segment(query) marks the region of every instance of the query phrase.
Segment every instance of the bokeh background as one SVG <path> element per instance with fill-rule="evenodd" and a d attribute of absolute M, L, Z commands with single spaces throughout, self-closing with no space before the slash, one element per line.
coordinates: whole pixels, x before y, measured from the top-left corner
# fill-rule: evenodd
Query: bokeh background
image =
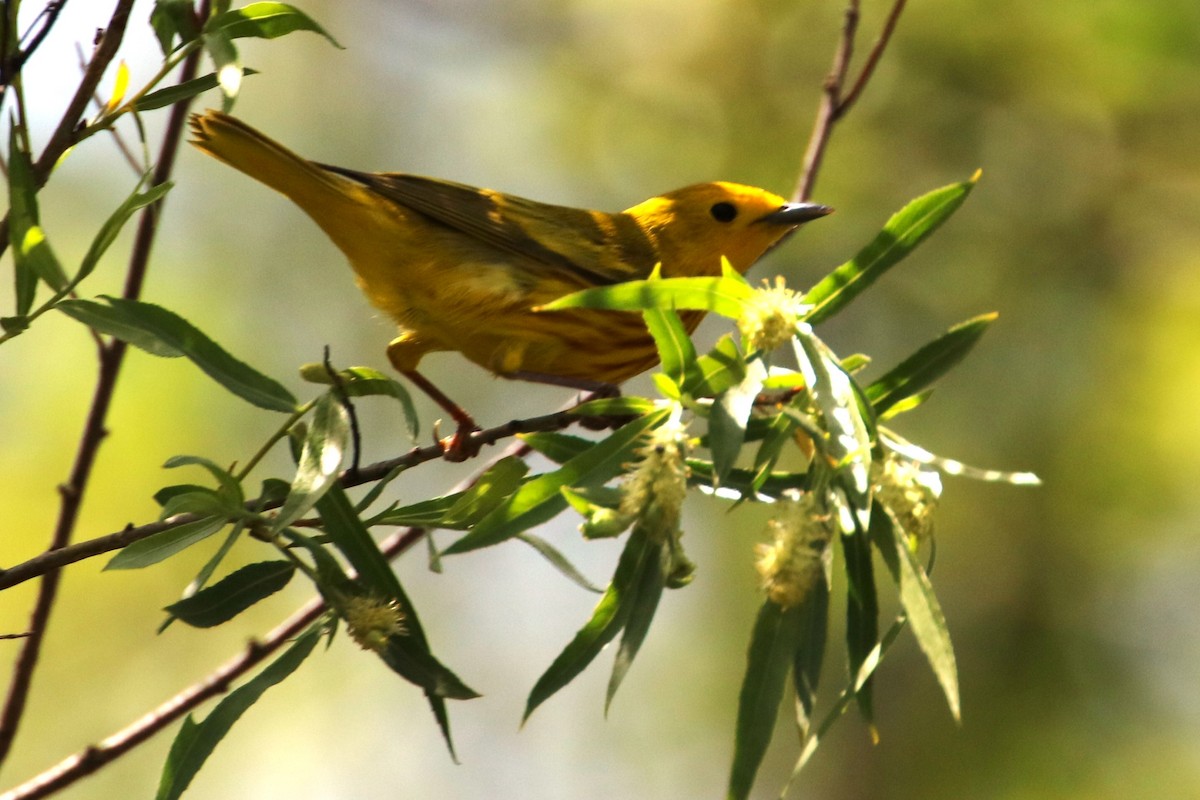
<path fill-rule="evenodd" d="M 839 213 L 808 228 L 754 271 L 802 287 L 854 253 L 905 200 L 984 168 L 982 183 L 946 228 L 821 333 L 838 352 L 870 352 L 882 369 L 959 320 L 994 309 L 1002 316 L 973 355 L 899 431 L 932 450 L 982 466 L 1036 471 L 1046 483 L 1038 490 L 949 479 L 940 515 L 936 583 L 959 654 L 964 720 L 956 727 L 916 646 L 906 633 L 877 675 L 879 745 L 851 714 L 836 726 L 801 779 L 798 796 L 812 798 L 1108 798 L 1200 796 L 1200 537 L 1200 436 L 1194 402 L 1200 383 L 1200 7 L 1193 0 L 913 1 L 867 95 L 837 130 L 815 193 Z M 308 34 L 242 45 L 244 62 L 262 73 L 247 80 L 236 112 L 308 156 L 349 166 L 433 175 L 561 203 L 615 210 L 688 182 L 723 178 L 791 192 L 842 17 L 837 0 L 367 0 L 305 3 L 347 49 Z M 517 730 L 525 694 L 594 604 L 519 542 L 449 560 L 436 576 L 417 552 L 398 565 L 442 659 L 485 696 L 450 708 L 461 765 L 448 758 L 421 694 L 341 640 L 250 711 L 195 781 L 190 797 L 520 798 L 721 797 L 749 628 L 758 600 L 751 554 L 764 514 L 690 499 L 686 542 L 700 569 L 693 586 L 666 596 L 656 626 L 606 720 L 601 712 L 608 656 Z M 335 361 L 388 369 L 383 349 L 393 331 L 360 297 L 340 254 L 284 199 L 189 149 L 182 153 L 145 295 L 195 321 L 230 350 L 303 393 L 296 369 L 330 344 Z M 198 551 L 138 573 L 102 573 L 103 558 L 69 568 L 18 749 L 0 774 L 8 787 L 112 732 L 208 672 L 307 597 L 300 584 L 218 631 L 156 630 L 162 612 L 208 555 Z M 163 484 L 204 478 L 160 469 L 170 455 L 192 452 L 226 463 L 246 459 L 279 420 L 238 403 L 187 363 L 129 355 L 78 534 L 85 539 L 155 517 L 151 494 Z M 0 564 L 16 563 L 45 548 L 95 377 L 94 348 L 84 328 L 56 315 L 0 350 Z M 43 195 L 43 222 L 60 257 L 72 263 L 135 180 L 108 140 L 96 137 L 70 155 Z M 28 72 L 26 90 L 44 138 L 79 78 L 75 43 L 88 47 L 111 3 L 74 3 Z M 497 381 L 452 354 L 430 357 L 426 372 L 488 423 L 557 408 L 564 392 Z M 173 730 L 62 795 L 79 799 L 152 795 Z M 369 461 L 409 448 L 393 405 L 362 402 Z M 610 544 L 581 545 L 566 518 L 542 531 L 598 582 L 608 577 L 618 551 Z M 472 467 L 433 464 L 392 485 L 401 502 L 441 493 Z M 775 797 L 797 750 L 785 713 L 755 796 Z M 124 55 L 138 84 L 158 66 L 141 2 Z M 34 587 L 25 584 L 0 597 L 0 629 L 23 630 Z M 127 234 L 93 277 L 88 293 L 119 292 Z M 862 54 L 890 4 L 864 2 Z M 833 646 L 825 669 L 829 697 L 844 680 L 844 658 Z M 17 645 L 0 641 L 0 672 L 6 675 Z"/>

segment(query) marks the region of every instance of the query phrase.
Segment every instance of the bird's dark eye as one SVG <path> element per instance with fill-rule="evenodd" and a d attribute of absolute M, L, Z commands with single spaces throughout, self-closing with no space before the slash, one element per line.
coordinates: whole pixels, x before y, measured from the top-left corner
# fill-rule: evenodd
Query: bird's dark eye
<path fill-rule="evenodd" d="M 736 207 L 730 202 L 723 201 L 715 203 L 711 208 L 710 212 L 713 218 L 719 222 L 727 223 L 736 218 L 738 212 Z"/>

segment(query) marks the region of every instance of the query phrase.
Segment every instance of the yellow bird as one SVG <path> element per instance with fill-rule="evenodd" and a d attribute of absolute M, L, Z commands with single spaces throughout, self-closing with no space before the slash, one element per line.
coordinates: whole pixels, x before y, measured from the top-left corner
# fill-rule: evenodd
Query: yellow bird
<path fill-rule="evenodd" d="M 287 196 L 313 219 L 347 257 L 368 300 L 397 321 L 402 333 L 388 346 L 389 361 L 448 411 L 460 426 L 454 445 L 461 446 L 474 428 L 472 419 L 416 370 L 428 351 L 457 351 L 496 375 L 588 389 L 614 386 L 658 363 L 656 349 L 640 314 L 611 310 L 577 309 L 538 313 L 531 309 L 578 290 L 648 277 L 658 263 L 664 277 L 719 275 L 722 255 L 742 274 L 790 229 L 831 212 L 823 204 L 793 203 L 760 188 L 722 182 L 695 185 L 654 197 L 617 214 L 558 206 L 447 181 L 399 173 L 368 173 L 322 164 L 302 158 L 240 120 L 221 112 L 209 111 L 191 118 L 194 146 Z M 690 333 L 704 314 L 692 311 L 680 315 Z"/>

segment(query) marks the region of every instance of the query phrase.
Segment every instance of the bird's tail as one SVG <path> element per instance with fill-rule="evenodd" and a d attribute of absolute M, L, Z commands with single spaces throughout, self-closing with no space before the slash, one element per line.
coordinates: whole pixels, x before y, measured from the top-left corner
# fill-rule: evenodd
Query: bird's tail
<path fill-rule="evenodd" d="M 300 156 L 238 119 L 222 112 L 210 110 L 202 114 L 191 115 L 190 125 L 193 136 L 191 143 L 199 149 L 287 196 L 320 223 L 334 198 L 344 200 L 355 193 L 351 182 Z"/>

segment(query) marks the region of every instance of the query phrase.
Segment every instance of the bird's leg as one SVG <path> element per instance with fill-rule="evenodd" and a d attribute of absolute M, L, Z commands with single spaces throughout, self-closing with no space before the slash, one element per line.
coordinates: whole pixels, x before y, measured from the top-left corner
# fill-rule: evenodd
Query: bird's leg
<path fill-rule="evenodd" d="M 462 461 L 477 454 L 480 446 L 472 441 L 472 434 L 480 429 L 472 417 L 460 406 L 420 373 L 415 370 L 408 370 L 403 372 L 405 376 L 451 416 L 457 426 L 455 433 L 446 439 L 438 439 L 438 443 L 443 449 L 444 457 L 450 461 Z"/>

